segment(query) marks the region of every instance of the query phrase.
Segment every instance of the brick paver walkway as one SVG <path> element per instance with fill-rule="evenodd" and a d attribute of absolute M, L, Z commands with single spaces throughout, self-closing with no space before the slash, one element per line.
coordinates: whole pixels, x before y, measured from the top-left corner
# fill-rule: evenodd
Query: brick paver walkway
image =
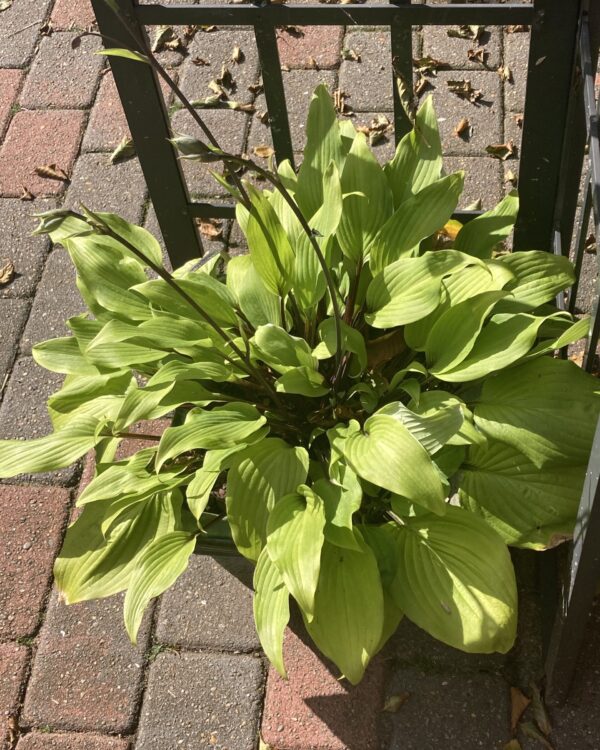
<path fill-rule="evenodd" d="M 147 615 L 136 649 L 130 645 L 122 626 L 121 598 L 65 608 L 52 590 L 51 570 L 78 487 L 90 473 L 78 466 L 45 476 L 0 483 L 0 746 L 6 750 L 171 750 L 182 749 L 254 750 L 261 738 L 273 750 L 502 749 L 510 738 L 509 685 L 525 686 L 540 675 L 540 614 L 532 563 L 528 554 L 517 557 L 521 573 L 521 633 L 515 651 L 505 658 L 467 656 L 441 646 L 406 622 L 355 690 L 336 680 L 334 671 L 305 645 L 301 628 L 290 629 L 285 644 L 290 679 L 287 683 L 268 670 L 253 628 L 248 567 L 241 562 L 194 557 L 188 571 Z M 15 279 L 0 288 L 0 437 L 35 437 L 50 430 L 44 400 L 59 385 L 57 377 L 34 366 L 31 345 L 64 332 L 63 320 L 83 310 L 71 267 L 62 248 L 51 249 L 44 238 L 31 237 L 31 213 L 82 201 L 98 209 L 115 211 L 155 229 L 156 222 L 137 160 L 110 165 L 109 154 L 128 132 L 113 82 L 93 37 L 72 50 L 73 28 L 91 26 L 94 18 L 87 0 L 15 0 L 0 16 L 0 258 L 14 261 Z M 501 198 L 518 166 L 517 160 L 499 161 L 485 155 L 486 145 L 519 139 L 518 115 L 522 112 L 528 35 L 490 28 L 479 40 L 485 64 L 467 59 L 473 41 L 449 38 L 443 29 L 415 30 L 414 55 L 442 60 L 451 68 L 426 79 L 439 113 L 448 170 L 467 169 L 464 205 L 480 199 L 488 207 Z M 282 29 L 279 42 L 296 152 L 303 148 L 305 115 L 312 90 L 320 80 L 343 91 L 358 124 L 368 124 L 375 115 L 393 116 L 389 42 L 385 29 Z M 243 49 L 244 61 L 231 67 L 237 86 L 232 98 L 256 104 L 256 115 L 233 112 L 208 113 L 207 118 L 226 147 L 242 152 L 270 142 L 269 131 L 258 116 L 265 110 L 264 98 L 249 91 L 261 75 L 249 30 L 197 32 L 186 55 L 167 50 L 160 54 L 190 96 L 203 99 L 236 45 Z M 572 750 L 598 748 L 600 732 L 600 646 L 597 626 L 586 647 L 578 686 L 568 706 L 554 713 L 554 747 Z M 199 165 L 185 165 L 193 194 L 219 197 L 219 187 Z M 476 106 L 449 92 L 446 82 L 467 77 L 484 95 Z M 224 222 L 222 238 L 207 245 L 239 246 L 240 232 Z M 69 177 L 68 181 L 36 175 L 36 167 L 55 165 Z M 389 131 L 374 149 L 384 158 L 393 152 L 393 134 Z M 468 133 L 459 138 L 454 131 L 462 117 L 470 120 Z M 177 113 L 174 127 L 186 128 L 186 115 Z M 497 74 L 500 64 L 511 69 L 507 81 Z M 33 202 L 22 201 L 24 191 L 34 196 Z M 539 746 L 525 738 L 523 748 Z M 209 65 L 193 64 L 200 57 Z"/>

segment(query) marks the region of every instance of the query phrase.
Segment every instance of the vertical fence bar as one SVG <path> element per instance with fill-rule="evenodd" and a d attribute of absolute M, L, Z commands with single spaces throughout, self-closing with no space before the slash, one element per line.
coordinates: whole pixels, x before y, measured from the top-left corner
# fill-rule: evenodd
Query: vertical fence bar
<path fill-rule="evenodd" d="M 396 145 L 405 134 L 411 130 L 412 125 L 400 98 L 397 82 L 398 77 L 405 88 L 408 101 L 413 102 L 413 61 L 412 26 L 398 17 L 391 23 L 392 84 L 393 88 L 394 120 L 394 128 Z M 406 6 L 411 4 L 412 0 L 391 0 L 391 5 Z"/>
<path fill-rule="evenodd" d="M 536 18 L 532 26 L 531 33 L 519 180 L 521 207 L 515 230 L 515 250 L 538 248 L 551 251 L 561 165 L 561 157 L 575 62 L 577 31 L 580 14 L 581 0 L 533 0 Z"/>
<path fill-rule="evenodd" d="M 276 29 L 264 14 L 255 25 L 254 29 L 262 75 L 264 91 L 275 154 L 278 162 L 288 159 L 294 165 L 293 149 L 290 132 L 284 85 L 277 43 Z"/>
<path fill-rule="evenodd" d="M 592 203 L 591 181 L 589 172 L 585 181 L 585 186 L 584 198 L 579 221 L 574 248 L 575 256 L 574 265 L 575 281 L 569 292 L 568 305 L 568 311 L 572 314 L 575 312 L 581 272 L 582 268 L 587 229 L 591 213 Z"/>
<path fill-rule="evenodd" d="M 149 65 L 121 58 L 111 57 L 111 66 L 114 78 L 125 112 L 127 120 L 170 260 L 175 267 L 203 253 L 202 245 L 194 219 L 189 209 L 189 197 L 185 181 L 174 150 L 168 140 L 171 136 L 169 120 L 156 73 Z M 123 24 L 104 0 L 91 0 L 101 34 L 105 36 L 107 48 L 118 46 L 114 40 L 122 40 L 121 47 L 132 47 L 132 42 Z M 133 0 L 117 0 L 120 10 L 138 34 L 146 33 L 137 21 Z"/>

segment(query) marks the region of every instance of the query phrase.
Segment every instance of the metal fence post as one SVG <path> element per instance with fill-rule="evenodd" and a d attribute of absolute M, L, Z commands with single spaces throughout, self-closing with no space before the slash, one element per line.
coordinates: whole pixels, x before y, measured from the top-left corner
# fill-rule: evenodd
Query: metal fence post
<path fill-rule="evenodd" d="M 128 123 L 170 260 L 174 267 L 202 254 L 202 245 L 193 216 L 189 208 L 190 200 L 183 174 L 174 150 L 168 140 L 171 136 L 169 119 L 156 73 L 149 65 L 117 57 L 110 57 L 111 66 L 115 82 L 123 105 Z M 106 47 L 131 47 L 131 42 L 122 23 L 104 0 L 91 0 L 100 32 L 106 39 Z M 133 0 L 117 0 L 120 9 L 138 33 L 146 33 L 137 20 Z M 123 40 L 119 45 L 115 40 Z"/>
<path fill-rule="evenodd" d="M 572 83 L 577 43 L 577 30 L 580 16 L 581 0 L 533 0 L 536 17 L 531 29 L 526 96 L 519 176 L 519 189 L 521 197 L 521 206 L 515 230 L 515 250 L 539 249 L 552 251 L 555 211 L 559 190 L 562 150 Z"/>

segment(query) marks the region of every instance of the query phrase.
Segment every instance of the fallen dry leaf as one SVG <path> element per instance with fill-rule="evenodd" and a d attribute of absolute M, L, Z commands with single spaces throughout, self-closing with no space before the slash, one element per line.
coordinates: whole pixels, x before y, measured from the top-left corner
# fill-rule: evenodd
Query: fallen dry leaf
<path fill-rule="evenodd" d="M 12 6 L 13 0 L 0 0 L 0 12 L 8 9 Z"/>
<path fill-rule="evenodd" d="M 216 78 L 217 84 L 231 91 L 235 88 L 235 82 L 231 73 L 224 63 L 221 68 L 220 76 Z"/>
<path fill-rule="evenodd" d="M 186 25 L 183 30 L 183 37 L 186 43 L 186 44 L 192 41 L 199 29 L 198 25 Z"/>
<path fill-rule="evenodd" d="M 443 69 L 449 67 L 447 63 L 429 56 L 425 56 L 420 58 L 413 58 L 413 66 L 418 73 L 435 75 L 439 69 Z"/>
<path fill-rule="evenodd" d="M 512 71 L 507 65 L 503 65 L 498 67 L 497 71 L 501 79 L 502 80 L 511 83 L 513 82 L 513 78 Z"/>
<path fill-rule="evenodd" d="M 253 153 L 260 158 L 266 159 L 270 157 L 274 154 L 274 150 L 272 147 L 265 145 L 260 145 L 253 148 Z"/>
<path fill-rule="evenodd" d="M 240 64 L 245 61 L 245 56 L 240 47 L 236 45 L 233 49 L 230 60 L 235 64 Z"/>
<path fill-rule="evenodd" d="M 506 27 L 506 33 L 511 33 L 528 32 L 529 30 L 529 26 L 527 25 L 510 25 Z"/>
<path fill-rule="evenodd" d="M 7 720 L 7 731 L 9 744 L 12 746 L 17 740 L 19 736 L 20 732 L 17 719 L 15 715 L 10 715 Z M 4 9 L 0 7 L 0 11 Z"/>
<path fill-rule="evenodd" d="M 453 28 L 447 29 L 447 35 L 452 38 L 457 38 L 468 39 L 476 41 L 480 38 L 486 27 L 479 25 L 462 25 L 457 28 Z"/>
<path fill-rule="evenodd" d="M 343 48 L 341 55 L 343 60 L 350 61 L 361 62 L 361 58 L 360 54 L 353 49 L 349 48 Z"/>
<path fill-rule="evenodd" d="M 448 88 L 452 93 L 473 103 L 479 101 L 482 97 L 482 91 L 472 87 L 470 80 L 466 79 L 460 80 L 448 80 L 447 83 Z"/>
<path fill-rule="evenodd" d="M 592 254 L 596 254 L 597 250 L 596 238 L 594 233 L 590 233 L 586 239 L 584 245 L 584 252 Z"/>
<path fill-rule="evenodd" d="M 31 192 L 26 186 L 22 186 L 22 192 L 20 198 L 21 201 L 33 201 L 35 197 Z"/>
<path fill-rule="evenodd" d="M 198 27 L 198 31 L 199 30 L 206 33 L 210 33 L 214 32 L 218 30 L 218 27 L 215 25 L 201 25 Z"/>
<path fill-rule="evenodd" d="M 516 173 L 512 170 L 508 168 L 505 172 L 505 182 L 509 182 L 514 185 L 516 186 L 518 182 L 518 177 Z"/>
<path fill-rule="evenodd" d="M 51 164 L 38 166 L 34 168 L 35 174 L 45 178 L 59 180 L 65 182 L 69 182 L 70 180 L 68 174 L 54 163 Z"/>
<path fill-rule="evenodd" d="M 255 84 L 248 86 L 248 91 L 254 95 L 258 95 L 262 93 L 264 89 L 262 82 L 261 83 Z"/>
<path fill-rule="evenodd" d="M 546 737 L 551 733 L 552 729 L 548 715 L 539 689 L 535 683 L 531 682 L 530 687 L 532 694 L 532 708 L 535 721 L 537 725 Z"/>
<path fill-rule="evenodd" d="M 520 742 L 516 739 L 512 739 L 504 746 L 503 750 L 522 750 L 522 748 Z"/>
<path fill-rule="evenodd" d="M 480 46 L 473 49 L 469 49 L 467 52 L 467 56 L 468 60 L 486 65 L 489 57 L 489 52 L 485 48 Z"/>
<path fill-rule="evenodd" d="M 524 695 L 519 688 L 511 686 L 510 690 L 511 702 L 511 733 L 515 733 L 520 720 L 524 712 L 531 702 L 531 699 Z"/>
<path fill-rule="evenodd" d="M 388 697 L 386 701 L 382 710 L 389 713 L 397 713 L 410 697 L 410 693 L 406 692 L 401 692 L 401 693 Z"/>
<path fill-rule="evenodd" d="M 463 210 L 468 211 L 476 211 L 481 210 L 482 206 L 482 202 L 481 198 L 477 198 L 476 200 L 469 204 L 465 206 Z"/>
<path fill-rule="evenodd" d="M 551 744 L 547 739 L 537 728 L 532 722 L 524 722 L 519 725 L 519 729 L 528 737 L 536 740 L 542 744 L 547 750 L 555 750 Z"/>
<path fill-rule="evenodd" d="M 183 40 L 178 37 L 176 37 L 171 40 L 166 41 L 163 46 L 167 50 L 181 53 L 183 55 L 187 55 L 187 47 Z"/>
<path fill-rule="evenodd" d="M 523 124 L 523 118 L 524 120 L 523 114 L 516 114 L 512 116 L 515 122 L 519 128 L 522 128 Z"/>
<path fill-rule="evenodd" d="M 199 66 L 210 66 L 210 62 L 209 62 L 203 58 L 199 57 L 193 57 L 191 61 L 194 65 Z"/>
<path fill-rule="evenodd" d="M 349 96 L 339 88 L 333 91 L 333 100 L 335 109 L 341 114 L 349 114 L 350 111 L 346 104 L 346 99 Z"/>
<path fill-rule="evenodd" d="M 223 87 L 220 85 L 216 79 L 212 79 L 207 85 L 210 90 L 220 98 L 227 98 L 227 94 Z"/>
<path fill-rule="evenodd" d="M 256 115 L 257 119 L 263 124 L 267 125 L 269 122 L 269 116 L 268 111 L 260 111 L 256 113 Z"/>
<path fill-rule="evenodd" d="M 160 25 L 157 29 L 151 44 L 151 51 L 156 53 L 162 50 L 167 41 L 172 40 L 175 36 L 174 32 L 172 27 L 167 25 Z"/>
<path fill-rule="evenodd" d="M 52 24 L 50 20 L 41 25 L 39 31 L 41 36 L 49 36 L 53 33 L 54 29 Z"/>
<path fill-rule="evenodd" d="M 424 91 L 431 87 L 431 82 L 424 76 L 419 76 L 414 86 L 414 91 L 416 96 L 420 96 Z"/>
<path fill-rule="evenodd" d="M 458 137 L 462 138 L 466 138 L 470 137 L 471 132 L 471 128 L 470 121 L 466 118 L 462 118 L 459 122 L 454 129 L 454 134 Z"/>
<path fill-rule="evenodd" d="M 296 38 L 300 38 L 304 36 L 304 31 L 300 27 L 293 25 L 288 25 L 281 27 L 281 31 L 282 31 Z"/>
<path fill-rule="evenodd" d="M 282 64 L 281 67 L 281 71 L 285 72 L 289 72 L 291 70 L 288 64 Z"/>
<path fill-rule="evenodd" d="M 110 163 L 113 164 L 120 162 L 132 157 L 137 153 L 132 139 L 128 136 L 124 136 L 120 142 L 111 154 L 109 158 Z"/>
<path fill-rule="evenodd" d="M 199 228 L 202 235 L 214 241 L 219 240 L 223 238 L 223 233 L 222 222 L 212 219 L 204 219 L 199 222 Z"/>
<path fill-rule="evenodd" d="M 14 265 L 11 260 L 7 259 L 3 263 L 0 267 L 0 284 L 4 285 L 9 283 L 13 279 L 14 275 Z"/>
<path fill-rule="evenodd" d="M 313 58 L 312 56 L 307 59 L 306 64 L 307 68 L 317 70 L 319 70 L 319 67 L 317 61 L 314 57 Z"/>
<path fill-rule="evenodd" d="M 485 151 L 491 156 L 504 161 L 513 156 L 516 156 L 516 149 L 512 141 L 508 141 L 507 143 L 497 144 L 491 144 L 486 146 Z"/>

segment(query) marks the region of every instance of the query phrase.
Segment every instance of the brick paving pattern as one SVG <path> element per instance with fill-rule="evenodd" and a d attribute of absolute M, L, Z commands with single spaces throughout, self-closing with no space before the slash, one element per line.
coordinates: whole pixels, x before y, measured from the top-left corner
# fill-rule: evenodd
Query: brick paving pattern
<path fill-rule="evenodd" d="M 77 487 L 90 480 L 90 461 L 51 474 L 0 482 L 0 536 L 0 750 L 169 750 L 179 748 L 255 750 L 260 732 L 272 750 L 362 750 L 381 748 L 502 748 L 509 738 L 508 687 L 540 676 L 539 610 L 533 581 L 521 591 L 522 623 L 516 650 L 510 657 L 471 657 L 448 649 L 405 622 L 357 689 L 339 681 L 332 668 L 303 642 L 300 630 L 288 631 L 286 650 L 290 679 L 287 683 L 266 666 L 253 626 L 249 566 L 239 561 L 194 558 L 188 571 L 146 616 L 137 648 L 129 644 L 122 624 L 121 597 L 66 608 L 52 590 L 51 570 Z M 0 15 L 0 70 L 0 258 L 12 258 L 16 273 L 12 282 L 0 287 L 0 437 L 37 437 L 51 429 L 44 401 L 62 379 L 37 367 L 29 354 L 35 342 L 64 333 L 64 319 L 83 310 L 70 265 L 62 248 L 51 250 L 45 238 L 31 237 L 31 213 L 82 202 L 158 229 L 137 159 L 111 165 L 108 155 L 129 131 L 112 79 L 93 37 L 72 49 L 73 35 L 95 23 L 89 0 L 17 0 Z M 520 139 L 518 116 L 523 110 L 528 35 L 487 29 L 480 41 L 486 52 L 483 64 L 466 58 L 472 41 L 449 38 L 443 29 L 415 30 L 413 55 L 430 55 L 446 64 L 427 80 L 438 110 L 448 170 L 466 169 L 465 205 L 481 200 L 485 208 L 497 202 L 511 185 L 505 181 L 506 169 L 517 173 L 518 160 L 500 162 L 485 155 L 487 144 Z M 389 39 L 385 29 L 305 27 L 277 32 L 296 159 L 301 162 L 305 119 L 312 90 L 321 81 L 342 91 L 358 125 L 382 113 L 392 120 L 392 90 Z M 256 105 L 257 114 L 267 110 L 264 98 L 255 87 L 261 73 L 251 30 L 197 33 L 186 56 L 167 49 L 160 54 L 188 95 L 203 100 L 225 64 L 234 76 L 231 98 Z M 578 699 L 556 713 L 555 749 L 596 747 L 599 715 L 598 612 L 594 613 L 596 628 L 584 655 L 588 666 Z M 223 110 L 204 114 L 225 146 L 240 154 L 271 143 L 270 131 L 256 115 Z M 194 196 L 222 197 L 222 192 L 202 165 L 183 165 Z M 448 91 L 447 81 L 465 78 L 484 93 L 481 101 L 473 105 Z M 232 255 L 244 248 L 239 229 L 224 221 L 224 240 L 206 245 L 210 248 L 228 242 Z M 391 129 L 374 149 L 379 159 L 391 158 L 395 141 Z M 52 165 L 66 172 L 65 181 L 39 176 L 35 168 Z M 381 712 L 386 698 L 409 695 L 398 713 Z M 458 139 L 453 130 L 463 116 L 471 123 L 468 135 Z M 186 113 L 173 115 L 175 130 L 191 129 Z M 499 64 L 509 65 L 512 75 L 506 82 L 495 73 Z M 34 202 L 19 201 L 24 187 L 34 195 Z M 237 64 L 230 59 L 236 45 L 243 53 Z M 341 50 L 353 50 L 361 61 L 351 60 Z"/>

